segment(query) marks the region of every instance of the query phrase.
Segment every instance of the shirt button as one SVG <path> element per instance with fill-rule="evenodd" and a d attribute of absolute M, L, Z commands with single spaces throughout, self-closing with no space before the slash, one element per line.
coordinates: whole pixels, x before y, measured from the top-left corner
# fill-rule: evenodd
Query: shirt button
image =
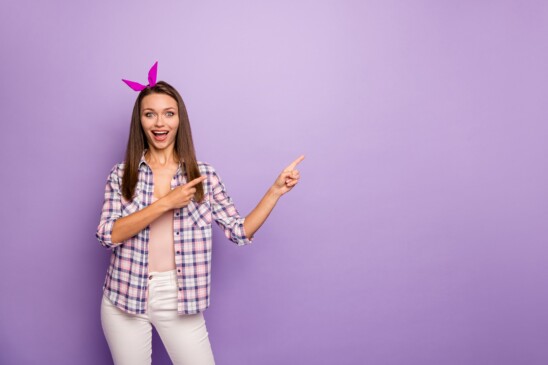
<path fill-rule="evenodd" d="M 175 214 L 178 218 L 179 214 L 177 211 Z"/>
<path fill-rule="evenodd" d="M 180 251 L 175 252 L 178 254 L 180 254 Z"/>
<path fill-rule="evenodd" d="M 153 275 L 150 275 L 149 278 L 150 281 L 153 277 Z"/>
<path fill-rule="evenodd" d="M 179 235 L 179 232 L 176 232 L 176 235 Z"/>
<path fill-rule="evenodd" d="M 178 268 L 178 272 L 181 272 L 180 268 L 179 270 Z"/>
<path fill-rule="evenodd" d="M 182 291 L 182 288 L 179 288 L 179 291 Z"/>

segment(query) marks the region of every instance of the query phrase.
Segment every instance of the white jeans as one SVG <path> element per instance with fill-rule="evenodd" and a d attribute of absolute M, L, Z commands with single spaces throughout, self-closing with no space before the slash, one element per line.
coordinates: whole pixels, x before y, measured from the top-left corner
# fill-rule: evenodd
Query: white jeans
<path fill-rule="evenodd" d="M 135 315 L 126 313 L 113 305 L 104 295 L 101 304 L 101 321 L 103 330 L 115 364 L 120 365 L 150 365 L 152 352 L 152 324 L 160 336 L 173 364 L 178 365 L 215 365 L 204 318 L 202 313 L 191 315 L 177 315 L 177 296 L 176 273 L 174 269 L 172 271 L 151 273 L 152 277 L 149 281 L 148 313 Z"/>

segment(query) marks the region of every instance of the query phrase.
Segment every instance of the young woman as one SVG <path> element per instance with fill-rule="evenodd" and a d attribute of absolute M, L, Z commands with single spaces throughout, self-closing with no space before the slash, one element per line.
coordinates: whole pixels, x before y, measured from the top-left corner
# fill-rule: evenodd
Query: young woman
<path fill-rule="evenodd" d="M 149 84 L 146 86 L 124 80 L 131 87 L 140 92 L 134 105 L 125 161 L 113 167 L 107 181 L 103 208 L 96 235 L 102 245 L 112 250 L 110 264 L 105 278 L 101 308 L 101 323 L 115 364 L 151 364 L 151 330 L 154 325 L 173 363 L 190 365 L 215 364 L 202 312 L 209 306 L 212 238 L 212 222 L 216 221 L 230 240 L 239 245 L 251 243 L 254 234 L 264 222 L 281 196 L 290 191 L 298 182 L 300 177 L 296 167 L 305 157 L 299 157 L 283 170 L 258 204 L 246 218 L 240 216 L 215 169 L 209 164 L 197 161 L 186 109 L 180 94 L 170 85 L 162 81 L 156 82 L 156 63 L 149 73 Z"/>

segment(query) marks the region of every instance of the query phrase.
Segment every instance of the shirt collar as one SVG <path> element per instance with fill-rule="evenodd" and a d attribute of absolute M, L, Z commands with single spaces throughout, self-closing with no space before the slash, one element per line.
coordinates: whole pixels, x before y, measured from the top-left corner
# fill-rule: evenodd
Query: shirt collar
<path fill-rule="evenodd" d="M 144 164 L 147 166 L 148 166 L 148 162 L 147 164 L 145 157 L 145 154 L 147 150 L 146 148 L 142 153 L 142 155 L 138 166 L 139 166 L 140 169 L 141 167 L 141 165 Z"/>
<path fill-rule="evenodd" d="M 147 166 L 150 170 L 150 167 L 147 162 L 145 158 L 145 155 L 147 151 L 147 149 L 144 149 L 138 166 L 139 170 L 143 164 Z M 177 174 L 178 174 L 182 172 L 182 166 L 180 162 L 177 170 L 176 173 Z"/>

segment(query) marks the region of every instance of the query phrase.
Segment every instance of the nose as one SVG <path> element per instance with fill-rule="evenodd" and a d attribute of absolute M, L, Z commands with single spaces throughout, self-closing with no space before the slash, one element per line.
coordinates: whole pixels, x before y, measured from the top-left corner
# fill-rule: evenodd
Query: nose
<path fill-rule="evenodd" d="M 160 127 L 164 125 L 164 119 L 163 115 L 159 114 L 156 118 L 155 123 L 154 122 L 155 127 Z"/>

